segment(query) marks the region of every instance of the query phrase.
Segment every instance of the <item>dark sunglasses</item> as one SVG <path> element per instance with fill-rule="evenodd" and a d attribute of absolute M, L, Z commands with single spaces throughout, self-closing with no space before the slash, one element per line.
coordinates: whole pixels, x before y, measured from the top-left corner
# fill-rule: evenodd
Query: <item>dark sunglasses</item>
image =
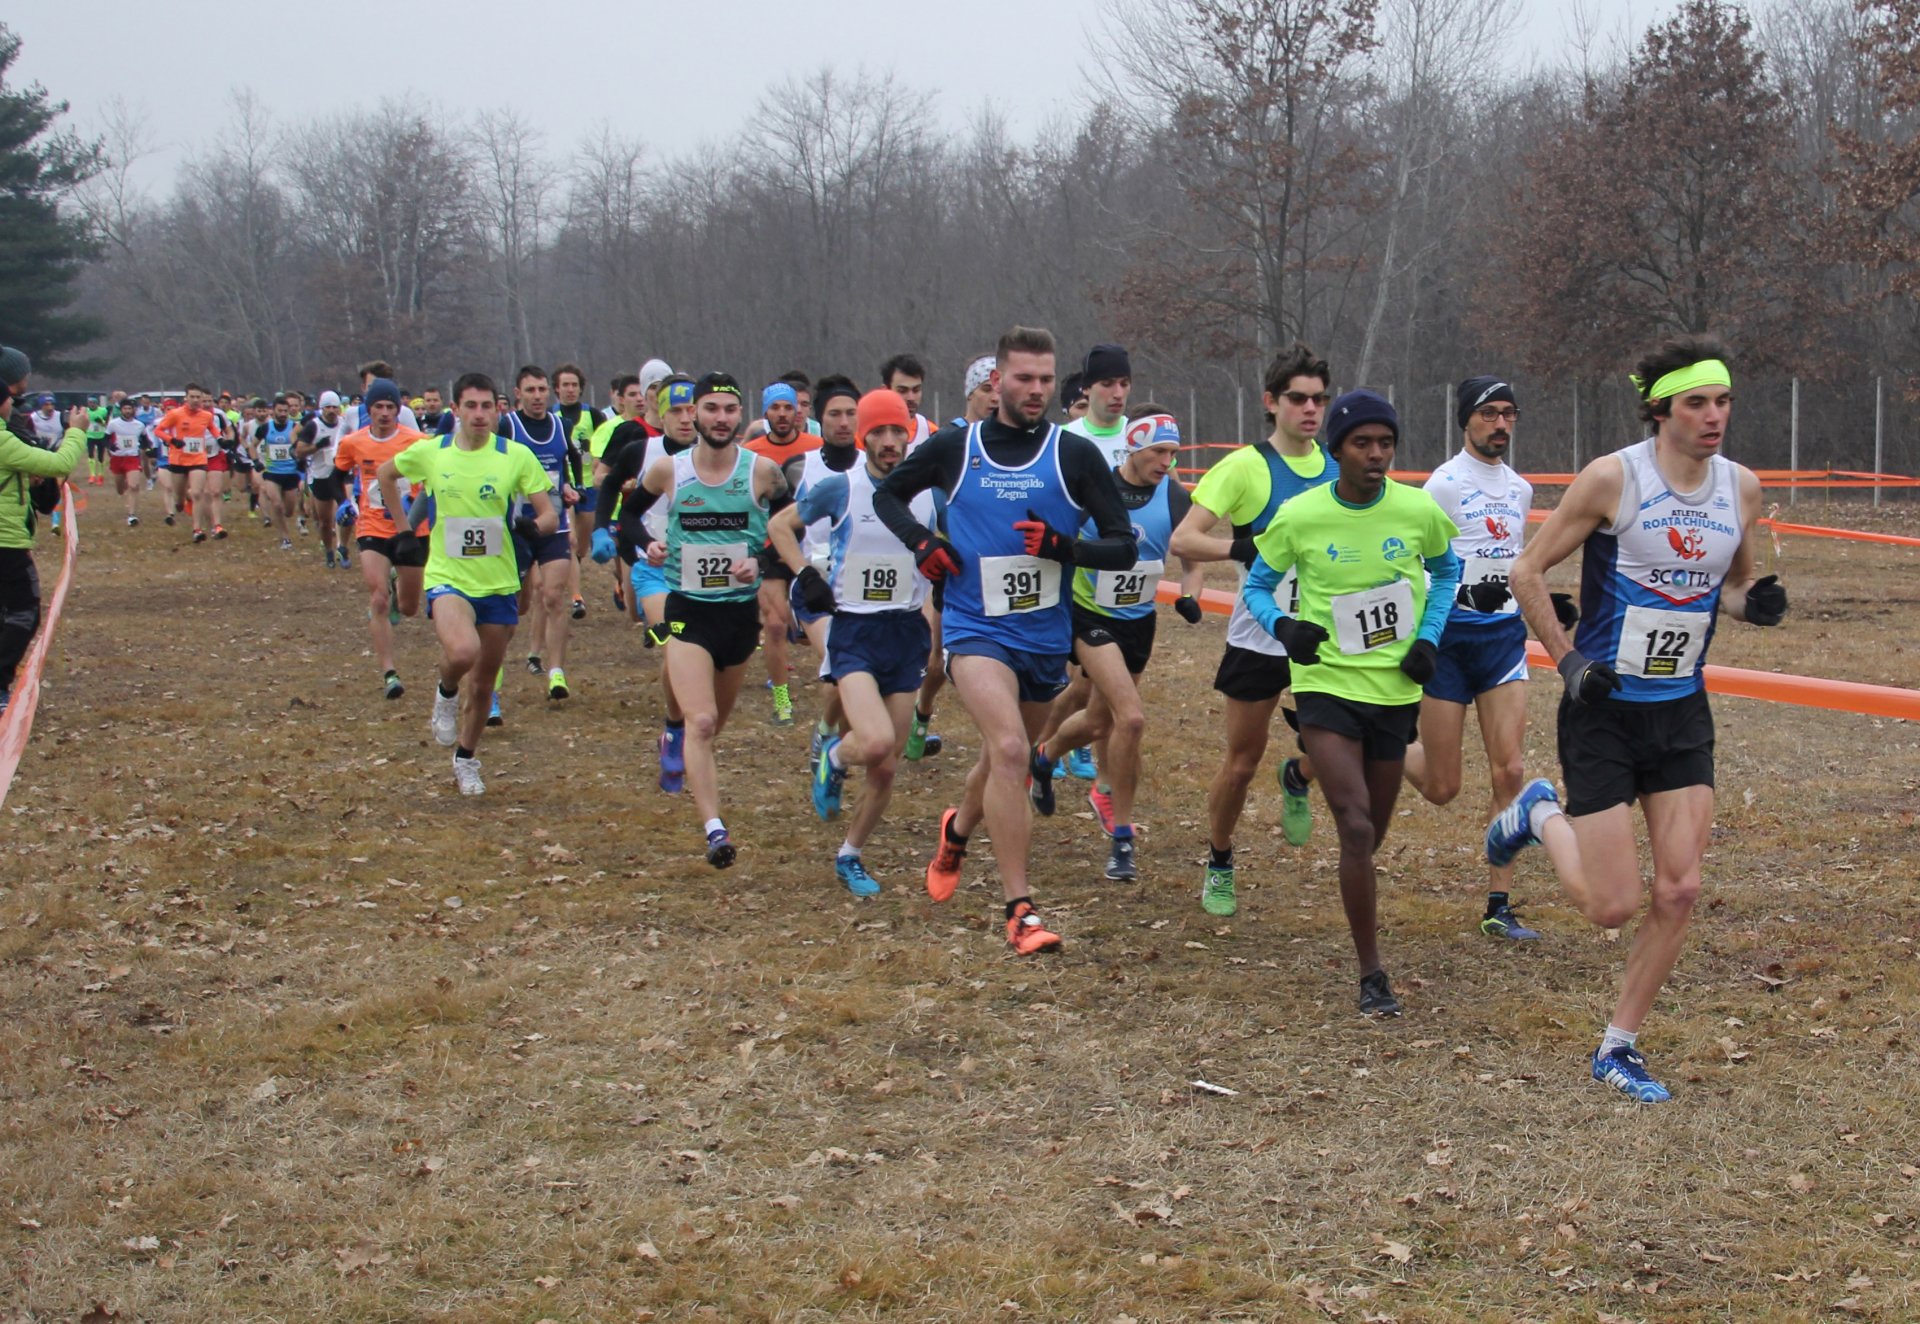
<path fill-rule="evenodd" d="M 1282 393 L 1282 397 L 1296 407 L 1303 406 L 1310 403 L 1324 407 L 1331 398 L 1330 394 L 1325 392 L 1311 394 L 1303 392 L 1289 390 Z"/>

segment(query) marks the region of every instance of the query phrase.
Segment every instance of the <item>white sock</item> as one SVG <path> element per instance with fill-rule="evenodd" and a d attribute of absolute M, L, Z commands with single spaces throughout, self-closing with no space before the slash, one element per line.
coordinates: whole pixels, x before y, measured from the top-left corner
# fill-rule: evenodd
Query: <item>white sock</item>
<path fill-rule="evenodd" d="M 833 740 L 825 747 L 828 761 L 834 770 L 844 771 L 846 766 L 841 754 L 841 741 Z"/>
<path fill-rule="evenodd" d="M 706 821 L 705 828 L 705 832 L 710 835 L 716 831 L 724 830 L 724 823 L 720 818 L 716 817 Z"/>
<path fill-rule="evenodd" d="M 860 848 L 856 847 L 849 841 L 843 841 L 837 852 L 837 857 L 842 858 L 851 856 L 857 859 L 860 855 Z"/>
<path fill-rule="evenodd" d="M 1610 1023 L 1605 1029 L 1600 1047 L 1600 1054 L 1604 1056 L 1621 1047 L 1631 1049 L 1635 1047 L 1638 1032 L 1624 1030 Z"/>
<path fill-rule="evenodd" d="M 1545 825 L 1553 817 L 1563 813 L 1560 805 L 1551 801 L 1541 801 L 1532 806 L 1529 812 L 1529 828 L 1535 839 L 1543 839 Z"/>

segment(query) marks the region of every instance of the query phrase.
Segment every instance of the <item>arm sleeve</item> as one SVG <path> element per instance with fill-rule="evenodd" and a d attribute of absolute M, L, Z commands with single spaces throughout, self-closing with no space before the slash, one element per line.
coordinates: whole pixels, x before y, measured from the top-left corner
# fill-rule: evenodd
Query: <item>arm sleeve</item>
<path fill-rule="evenodd" d="M 1430 580 L 1417 637 L 1437 645 L 1447 622 L 1461 578 L 1461 560 L 1451 549 L 1447 548 L 1438 554 L 1424 559 Z"/>
<path fill-rule="evenodd" d="M 847 507 L 848 482 L 844 474 L 834 474 L 813 485 L 796 503 L 803 522 L 809 525 L 821 519 L 838 519 Z"/>
<path fill-rule="evenodd" d="M 1069 492 L 1094 524 L 1098 537 L 1077 539 L 1074 545 L 1074 564 L 1092 570 L 1124 570 L 1134 566 L 1139 552 L 1128 515 L 1103 455 L 1092 441 L 1073 433 L 1061 437 L 1060 464 Z"/>
<path fill-rule="evenodd" d="M 613 521 L 615 508 L 620 505 L 622 496 L 621 487 L 628 478 L 634 476 L 629 466 L 630 445 L 606 460 L 608 471 L 599 488 L 597 522 Z"/>
<path fill-rule="evenodd" d="M 1265 632 L 1271 635 L 1276 623 L 1285 613 L 1281 610 L 1276 595 L 1276 590 L 1285 572 L 1275 569 L 1263 555 L 1255 558 L 1242 587 L 1241 596 L 1250 613 Z"/>
<path fill-rule="evenodd" d="M 1169 487 L 1168 495 L 1170 527 L 1178 528 L 1190 511 L 1193 504 L 1192 498 L 1183 485 L 1176 480 Z"/>
<path fill-rule="evenodd" d="M 966 433 L 958 429 L 938 434 L 910 452 L 873 493 L 874 511 L 891 533 L 910 549 L 930 534 L 913 515 L 909 505 L 915 496 L 930 489 L 951 490 L 959 475 L 965 452 Z"/>
<path fill-rule="evenodd" d="M 621 496 L 621 510 L 616 534 L 623 546 L 639 549 L 647 547 L 653 540 L 643 521 L 643 517 L 661 496 L 646 489 L 643 483 L 637 483 L 632 493 Z M 628 451 L 622 454 L 622 463 L 609 478 L 617 495 L 625 477 L 644 477 L 635 467 L 638 462 L 630 458 L 635 446 L 630 445 Z M 640 457 L 644 458 L 644 443 L 639 443 Z"/>

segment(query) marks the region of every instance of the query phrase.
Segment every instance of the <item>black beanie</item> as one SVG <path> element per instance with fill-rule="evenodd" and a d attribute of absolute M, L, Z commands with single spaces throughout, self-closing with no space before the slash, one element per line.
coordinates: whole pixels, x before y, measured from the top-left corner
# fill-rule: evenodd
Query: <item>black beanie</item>
<path fill-rule="evenodd" d="M 1512 388 L 1509 383 L 1497 377 L 1479 376 L 1466 379 L 1460 383 L 1457 392 L 1457 426 L 1464 429 L 1472 415 L 1480 408 L 1490 403 L 1503 402 L 1517 405 Z"/>
<path fill-rule="evenodd" d="M 1097 344 L 1090 349 L 1085 358 L 1080 375 L 1082 388 L 1100 381 L 1131 377 L 1130 357 L 1127 350 L 1122 346 L 1114 344 Z"/>

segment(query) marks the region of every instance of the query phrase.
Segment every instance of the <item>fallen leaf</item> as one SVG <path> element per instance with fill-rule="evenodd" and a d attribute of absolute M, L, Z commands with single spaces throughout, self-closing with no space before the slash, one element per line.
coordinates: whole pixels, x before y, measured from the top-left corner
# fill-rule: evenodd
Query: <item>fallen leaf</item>
<path fill-rule="evenodd" d="M 769 1203 L 776 1207 L 791 1211 L 798 1208 L 803 1203 L 797 1195 L 788 1194 L 769 1199 Z"/>
<path fill-rule="evenodd" d="M 158 1251 L 160 1242 L 157 1236 L 145 1235 L 126 1238 L 122 1243 L 124 1248 L 137 1252 Z"/>
<path fill-rule="evenodd" d="M 533 1281 L 536 1286 L 544 1290 L 549 1290 L 558 1285 L 562 1280 L 558 1277 L 549 1275 L 537 1276 Z"/>
<path fill-rule="evenodd" d="M 103 1302 L 95 1301 L 87 1312 L 80 1317 L 79 1324 L 108 1324 L 108 1322 L 119 1318 L 119 1312 Z"/>
<path fill-rule="evenodd" d="M 657 1264 L 663 1262 L 660 1253 L 651 1241 L 641 1241 L 634 1246 L 634 1254 L 640 1261 Z"/>
<path fill-rule="evenodd" d="M 278 1096 L 280 1092 L 279 1082 L 276 1077 L 269 1077 L 251 1090 L 249 1096 L 252 1101 L 260 1102 L 272 1099 Z"/>
<path fill-rule="evenodd" d="M 1798 1194 L 1808 1194 L 1814 1187 L 1814 1182 L 1805 1173 L 1795 1173 L 1787 1178 L 1787 1186 Z"/>
<path fill-rule="evenodd" d="M 1394 1241 L 1386 1241 L 1380 1247 L 1376 1253 L 1379 1257 L 1391 1259 L 1400 1264 L 1409 1264 L 1413 1256 L 1412 1248 L 1407 1244 Z"/>

